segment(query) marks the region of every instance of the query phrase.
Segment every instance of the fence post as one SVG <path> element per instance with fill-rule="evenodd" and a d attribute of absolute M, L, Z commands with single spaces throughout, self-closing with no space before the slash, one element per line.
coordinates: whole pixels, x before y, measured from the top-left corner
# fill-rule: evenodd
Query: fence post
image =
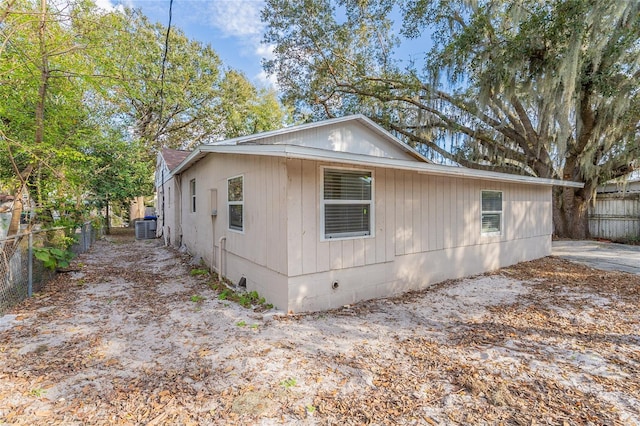
<path fill-rule="evenodd" d="M 82 253 L 84 253 L 88 251 L 88 244 L 86 232 L 86 222 L 82 224 L 81 229 L 81 233 L 83 242 Z"/>
<path fill-rule="evenodd" d="M 33 233 L 29 231 L 28 240 L 28 297 L 32 297 L 33 289 Z"/>

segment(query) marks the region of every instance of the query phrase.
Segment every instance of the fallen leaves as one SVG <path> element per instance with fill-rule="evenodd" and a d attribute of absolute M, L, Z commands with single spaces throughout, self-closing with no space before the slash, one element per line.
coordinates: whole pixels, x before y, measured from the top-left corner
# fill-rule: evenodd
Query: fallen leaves
<path fill-rule="evenodd" d="M 190 268 L 186 259 L 153 242 L 141 243 L 120 236 L 97 244 L 91 253 L 81 256 L 81 272 L 61 275 L 39 297 L 30 299 L 15 309 L 15 325 L 0 332 L 0 421 L 12 424 L 236 424 L 279 423 L 360 425 L 365 424 L 632 424 L 640 421 L 640 336 L 639 301 L 640 277 L 619 273 L 596 271 L 554 257 L 508 267 L 495 274 L 524 282 L 528 290 L 512 302 L 486 307 L 486 314 L 469 319 L 423 318 L 419 309 L 460 282 L 447 281 L 420 292 L 347 306 L 333 311 L 306 315 L 282 315 L 265 322 L 260 315 L 247 321 L 245 313 L 219 301 L 201 281 L 189 275 Z M 198 295 L 198 310 L 194 311 L 194 293 Z M 451 298 L 461 303 L 461 292 Z"/>

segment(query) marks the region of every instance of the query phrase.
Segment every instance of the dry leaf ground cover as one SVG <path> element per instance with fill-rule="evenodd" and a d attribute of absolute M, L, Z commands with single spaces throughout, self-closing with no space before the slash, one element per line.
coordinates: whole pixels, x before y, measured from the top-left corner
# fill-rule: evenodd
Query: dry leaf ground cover
<path fill-rule="evenodd" d="M 639 276 L 594 270 L 551 257 L 468 279 L 444 282 L 427 290 L 398 297 L 367 302 L 329 312 L 286 316 L 271 311 L 257 312 L 222 299 L 208 285 L 209 278 L 190 274 L 189 259 L 155 241 L 134 241 L 131 235 L 112 236 L 75 261 L 77 272 L 62 274 L 42 292 L 0 319 L 0 424 L 319 424 L 407 424 L 640 425 L 640 361 Z"/>

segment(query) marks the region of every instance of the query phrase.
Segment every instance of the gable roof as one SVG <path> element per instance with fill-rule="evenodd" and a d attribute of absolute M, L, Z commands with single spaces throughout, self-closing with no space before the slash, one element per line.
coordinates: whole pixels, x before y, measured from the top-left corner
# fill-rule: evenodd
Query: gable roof
<path fill-rule="evenodd" d="M 583 183 L 501 173 L 467 168 L 463 167 L 434 164 L 387 132 L 372 121 L 361 115 L 356 115 L 290 127 L 285 129 L 257 134 L 199 146 L 192 152 L 175 168 L 171 170 L 171 175 L 179 174 L 186 170 L 209 153 L 269 156 L 330 162 L 365 167 L 378 167 L 414 171 L 419 173 L 444 176 L 482 179 L 498 181 L 550 186 L 583 187 Z M 355 120 L 371 129 L 380 137 L 394 144 L 399 144 L 408 152 L 412 154 L 411 160 L 324 149 L 314 147 L 283 143 L 260 143 L 272 137 L 349 121 Z"/>
<path fill-rule="evenodd" d="M 161 152 L 162 157 L 164 160 L 167 166 L 170 171 L 174 169 L 188 157 L 191 152 L 189 151 L 171 149 L 167 148 L 163 148 Z"/>
<path fill-rule="evenodd" d="M 378 141 L 382 141 L 392 151 L 401 151 L 403 155 L 416 161 L 431 163 L 428 159 L 411 147 L 404 143 L 368 118 L 361 114 L 329 119 L 317 122 L 308 123 L 260 133 L 239 137 L 209 144 L 217 146 L 222 145 L 229 146 L 250 145 L 294 145 L 314 147 L 319 146 L 305 144 L 304 139 L 295 136 L 315 129 L 319 131 L 340 125 L 344 127 L 356 124 L 360 125 L 370 133 L 375 136 Z M 353 141 L 349 144 L 334 142 L 329 150 L 339 152 L 355 152 Z M 393 157 L 393 155 L 380 154 L 381 150 L 375 150 L 379 153 L 369 152 L 369 155 Z M 332 140 L 334 135 L 327 135 Z M 361 148 L 360 153 L 366 153 Z M 324 140 L 326 146 L 328 141 Z"/>

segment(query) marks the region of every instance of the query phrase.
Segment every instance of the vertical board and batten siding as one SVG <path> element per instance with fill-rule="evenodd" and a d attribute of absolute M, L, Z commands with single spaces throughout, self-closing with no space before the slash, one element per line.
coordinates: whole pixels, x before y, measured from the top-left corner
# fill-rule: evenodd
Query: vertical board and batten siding
<path fill-rule="evenodd" d="M 551 234 L 551 218 L 549 214 L 551 201 L 549 188 L 530 185 L 520 185 L 477 180 L 432 176 L 404 171 L 395 171 L 396 180 L 393 203 L 396 207 L 395 240 L 395 256 L 438 250 L 534 237 Z M 483 236 L 480 231 L 481 203 L 481 190 L 494 190 L 503 192 L 503 233 L 498 236 Z"/>
<path fill-rule="evenodd" d="M 629 240 L 640 239 L 640 193 L 632 193 L 618 194 L 614 193 L 612 194 L 598 194 L 594 205 L 590 207 L 589 222 L 590 233 L 592 237 L 616 240 Z"/>
<path fill-rule="evenodd" d="M 393 192 L 393 180 L 389 181 L 385 176 L 392 171 L 376 168 L 363 168 L 372 171 L 374 176 L 373 213 L 373 237 L 343 239 L 322 241 L 320 233 L 321 176 L 322 166 L 344 168 L 344 165 L 334 165 L 312 161 L 289 159 L 287 163 L 288 176 L 287 203 L 289 266 L 288 270 L 289 276 L 295 276 L 356 267 L 387 262 L 393 260 L 393 237 L 388 228 L 395 215 L 391 212 L 394 204 L 385 202 Z"/>
<path fill-rule="evenodd" d="M 369 298 L 381 297 L 447 279 L 483 272 L 520 261 L 550 254 L 551 218 L 551 187 L 429 175 L 415 172 L 372 167 L 352 167 L 372 171 L 374 180 L 373 202 L 374 236 L 368 237 L 323 241 L 320 232 L 321 174 L 324 167 L 344 168 L 344 165 L 307 160 L 288 159 L 287 164 L 288 181 L 287 198 L 290 309 L 298 311 L 324 309 Z M 481 190 L 503 191 L 503 232 L 496 236 L 481 235 Z M 340 283 L 339 291 L 329 288 L 334 280 Z"/>
<path fill-rule="evenodd" d="M 157 194 L 163 198 L 158 201 L 165 204 L 159 204 L 159 214 L 163 217 L 159 218 L 157 232 L 162 231 L 162 236 L 166 245 L 180 246 L 180 237 L 181 233 L 180 229 L 179 214 L 176 203 L 177 196 L 179 205 L 180 188 L 178 187 L 176 179 L 169 179 L 160 187 L 164 190 L 164 195 L 161 191 Z"/>
<path fill-rule="evenodd" d="M 550 251 L 551 219 L 551 191 L 549 187 L 430 175 L 416 172 L 374 167 L 353 167 L 373 172 L 373 235 L 369 237 L 324 241 L 320 235 L 321 175 L 323 167 L 345 168 L 344 164 L 264 156 L 223 154 L 207 156 L 188 169 L 176 180 L 182 188 L 176 188 L 174 199 L 181 202 L 181 209 L 176 209 L 176 221 L 181 221 L 184 234 L 182 240 L 190 252 L 213 264 L 217 262 L 218 238 L 227 237 L 223 268 L 226 276 L 235 282 L 243 276 L 247 278 L 248 289 L 257 291 L 278 307 L 298 311 L 325 309 L 361 300 L 386 296 L 451 278 L 482 272 L 516 262 L 546 255 Z M 482 189 L 503 191 L 503 233 L 497 236 L 483 236 L 480 231 L 481 213 L 481 193 Z M 228 230 L 227 178 L 244 175 L 244 233 Z M 196 214 L 190 210 L 189 181 L 196 178 Z M 218 212 L 216 217 L 210 216 L 210 209 L 216 203 Z M 212 188 L 217 190 L 217 201 L 211 201 Z M 337 290 L 332 288 L 333 281 L 340 283 Z"/>
<path fill-rule="evenodd" d="M 226 237 L 223 265 L 224 274 L 235 283 L 244 275 L 250 286 L 277 306 L 286 307 L 286 276 L 288 272 L 287 249 L 287 217 L 284 207 L 287 203 L 287 173 L 284 158 L 225 154 L 216 156 L 208 156 L 197 162 L 180 176 L 182 191 L 181 199 L 183 232 L 182 242 L 192 255 L 200 257 L 217 268 L 219 253 L 218 241 L 220 237 Z M 242 233 L 228 229 L 227 178 L 243 175 L 244 220 Z M 196 213 L 191 212 L 189 186 L 190 179 L 196 179 Z M 211 205 L 217 205 L 217 216 L 211 217 Z M 211 200 L 213 189 L 217 190 L 217 200 Z"/>
<path fill-rule="evenodd" d="M 394 257 L 424 252 L 550 235 L 552 227 L 550 212 L 551 198 L 549 188 L 530 185 L 521 185 L 473 179 L 451 178 L 390 169 L 370 168 L 374 176 L 374 237 L 367 237 L 322 241 L 320 231 L 321 167 L 345 167 L 313 161 L 288 159 L 287 164 L 288 175 L 287 202 L 289 264 L 288 275 L 294 276 L 394 261 Z M 481 190 L 503 191 L 503 233 L 497 236 L 485 236 L 480 233 Z"/>

